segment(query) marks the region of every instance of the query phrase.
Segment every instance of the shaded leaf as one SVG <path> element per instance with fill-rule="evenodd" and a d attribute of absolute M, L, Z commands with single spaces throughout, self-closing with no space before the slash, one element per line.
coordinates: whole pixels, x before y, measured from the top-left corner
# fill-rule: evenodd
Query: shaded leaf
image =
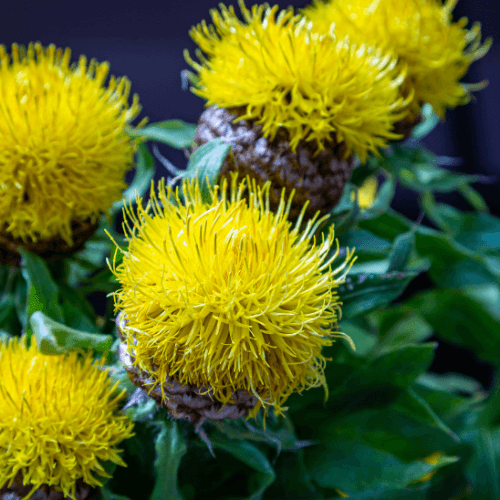
<path fill-rule="evenodd" d="M 155 173 L 156 167 L 155 161 L 149 150 L 145 144 L 139 144 L 136 154 L 136 168 L 134 178 L 132 182 L 124 192 L 121 200 L 113 202 L 113 209 L 117 211 L 123 208 L 124 204 L 135 200 L 136 196 L 143 196 L 146 191 L 150 186 Z"/>
<path fill-rule="evenodd" d="M 50 273 L 45 261 L 40 257 L 27 251 L 22 248 L 18 248 L 22 257 L 21 270 L 23 276 L 28 286 L 27 305 L 26 317 L 30 318 L 33 313 L 37 311 L 41 311 L 57 321 L 64 321 L 64 316 L 60 301 L 59 290 Z"/>
<path fill-rule="evenodd" d="M 321 446 L 316 449 L 305 449 L 304 452 L 306 465 L 313 479 L 322 487 L 339 489 L 350 495 L 363 492 L 368 489 L 374 490 L 381 489 L 394 489 L 403 488 L 410 485 L 435 469 L 456 461 L 454 457 L 442 457 L 437 465 L 432 465 L 420 460 L 408 462 L 403 462 L 390 453 L 372 448 L 359 439 L 349 439 L 343 436 L 331 434 Z"/>
<path fill-rule="evenodd" d="M 171 422 L 159 421 L 160 431 L 155 441 L 156 458 L 154 464 L 156 475 L 156 481 L 154 489 L 149 500 L 182 500 L 183 498 L 178 487 L 177 475 L 181 461 L 187 450 L 186 444 L 184 438 L 178 428 L 178 425 L 176 421 Z"/>
<path fill-rule="evenodd" d="M 108 335 L 84 332 L 70 328 L 65 325 L 55 321 L 40 311 L 36 311 L 30 318 L 29 322 L 36 340 L 37 346 L 40 352 L 47 354 L 60 354 L 75 351 L 92 349 L 99 353 L 104 353 L 110 349 L 112 342 L 112 336 Z"/>
<path fill-rule="evenodd" d="M 394 271 L 389 273 L 379 274 L 370 274 L 366 273 L 358 274 L 352 274 L 346 278 L 345 283 L 339 286 L 338 291 L 341 300 L 343 304 L 342 309 L 342 315 L 347 319 L 372 310 L 378 307 L 389 304 L 401 294 L 412 279 L 426 269 L 402 272 Z"/>
<path fill-rule="evenodd" d="M 398 236 L 393 242 L 389 256 L 389 266 L 387 272 L 389 273 L 393 271 L 404 271 L 409 263 L 412 251 L 414 250 L 415 244 L 415 232 L 412 230 Z"/>
<path fill-rule="evenodd" d="M 257 500 L 261 499 L 267 487 L 273 483 L 275 479 L 275 473 L 271 465 L 263 453 L 259 449 L 247 442 L 222 439 L 215 436 L 211 438 L 213 447 L 223 450 L 253 469 L 257 471 L 259 479 L 255 491 L 248 497 L 248 500 Z"/>
<path fill-rule="evenodd" d="M 418 311 L 433 328 L 436 334 L 448 342 L 470 348 L 480 357 L 497 365 L 500 363 L 500 333 L 499 322 L 488 314 L 482 303 L 475 300 L 464 291 L 458 290 L 432 290 L 420 294 L 412 298 L 407 302 L 408 306 Z"/>

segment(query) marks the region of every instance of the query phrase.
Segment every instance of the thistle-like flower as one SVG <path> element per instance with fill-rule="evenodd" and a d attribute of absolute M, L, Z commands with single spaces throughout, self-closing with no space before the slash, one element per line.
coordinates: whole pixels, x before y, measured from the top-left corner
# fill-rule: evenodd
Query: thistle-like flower
<path fill-rule="evenodd" d="M 341 304 L 335 289 L 343 282 L 354 253 L 348 250 L 344 263 L 334 268 L 333 263 L 339 252 L 332 251 L 334 236 L 332 227 L 321 242 L 316 242 L 314 234 L 321 220 L 309 220 L 303 232 L 288 221 L 284 194 L 276 214 L 269 209 L 269 183 L 260 189 L 254 181 L 237 182 L 237 175 L 233 173 L 231 185 L 224 179 L 221 187 L 215 187 L 208 202 L 203 200 L 198 181 L 185 181 L 180 190 L 165 189 L 164 182 L 160 182 L 157 195 L 152 187 L 150 204 L 144 210 L 139 199 L 136 210 L 126 206 L 124 226 L 129 245 L 120 264 L 111 266 L 122 288 L 115 294 L 116 311 L 120 311 L 119 330 L 122 337 L 121 358 L 133 382 L 147 392 L 175 416 L 189 420 L 198 426 L 206 419 L 238 418 L 255 414 L 261 406 L 279 413 L 290 394 L 320 385 L 326 387 L 322 347 L 332 344 L 334 338 L 345 336 L 336 330 Z"/>
<path fill-rule="evenodd" d="M 362 160 L 386 145 L 388 140 L 400 138 L 393 131 L 394 124 L 403 118 L 406 103 L 398 91 L 405 75 L 395 70 L 397 60 L 366 43 L 353 43 L 332 33 L 320 34 L 312 31 L 312 25 L 289 9 L 279 12 L 277 6 L 261 5 L 248 10 L 240 0 L 243 22 L 238 19 L 233 8 L 220 7 L 221 11 L 211 10 L 213 25 L 209 26 L 203 22 L 189 32 L 200 48 L 197 54 L 201 62 L 196 64 L 186 53 L 187 60 L 198 73 L 198 81 L 193 92 L 207 100 L 208 110 L 202 115 L 194 142 L 198 147 L 217 136 L 231 143 L 233 155 L 222 168 L 221 175 L 233 170 L 256 178 L 262 183 L 270 179 L 276 188 L 270 199 L 275 208 L 279 203 L 282 187 L 296 190 L 295 206 L 290 214 L 296 219 L 306 200 L 310 201 L 308 216 L 320 210 L 325 214 L 336 204 L 354 163 L 351 155 L 356 155 Z"/>
<path fill-rule="evenodd" d="M 307 18 L 313 21 L 315 30 L 326 33 L 333 27 L 339 38 L 347 35 L 353 40 L 364 41 L 397 55 L 399 67 L 406 72 L 406 78 L 401 88 L 402 94 L 411 98 L 408 119 L 413 120 L 420 114 L 421 106 L 425 103 L 430 103 L 437 114 L 443 118 L 447 109 L 469 102 L 472 90 L 482 87 L 459 83 L 461 79 L 465 75 L 471 63 L 484 55 L 492 44 L 489 38 L 482 46 L 480 40 L 481 35 L 479 23 L 474 24 L 470 30 L 466 29 L 467 19 L 463 18 L 456 22 L 452 22 L 452 11 L 458 0 L 425 0 L 402 1 L 398 0 L 351 0 L 347 1 L 333 0 L 326 2 L 319 0 L 314 0 L 313 4 L 301 11 Z"/>
<path fill-rule="evenodd" d="M 52 45 L 45 48 L 37 43 L 25 47 L 13 45 L 11 55 L 0 45 L 0 98 L 2 111 L 0 116 L 0 254 L 1 260 L 15 260 L 17 246 L 23 246 L 34 252 L 49 258 L 80 247 L 95 229 L 99 216 L 110 208 L 113 201 L 120 199 L 125 185 L 124 174 L 132 166 L 135 146 L 124 130 L 140 111 L 137 95 L 129 108 L 130 83 L 127 78 L 111 78 L 106 86 L 105 81 L 109 71 L 108 63 L 88 62 L 82 55 L 77 64 L 70 64 L 71 51 L 59 49 Z"/>
<path fill-rule="evenodd" d="M 94 363 L 88 354 L 81 358 L 76 353 L 58 356 L 43 355 L 39 352 L 34 342 L 28 347 L 25 339 L 12 338 L 7 342 L 0 343 L 0 406 L 1 410 L 0 429 L 0 494 L 10 492 L 13 498 L 46 498 L 56 498 L 60 497 L 83 500 L 94 494 L 96 487 L 102 485 L 102 479 L 109 476 L 103 465 L 109 461 L 121 465 L 125 465 L 119 455 L 118 443 L 132 436 L 132 423 L 128 417 L 117 413 L 117 407 L 124 394 L 117 392 L 107 373 Z"/>

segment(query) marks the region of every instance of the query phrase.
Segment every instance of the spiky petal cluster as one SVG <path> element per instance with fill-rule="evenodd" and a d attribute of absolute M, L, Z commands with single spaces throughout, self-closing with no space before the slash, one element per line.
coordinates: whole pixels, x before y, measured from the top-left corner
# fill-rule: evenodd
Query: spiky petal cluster
<path fill-rule="evenodd" d="M 213 25 L 209 26 L 204 22 L 191 30 L 190 35 L 200 48 L 197 54 L 202 64 L 194 63 L 186 53 L 187 60 L 198 72 L 199 81 L 194 92 L 207 100 L 207 104 L 225 108 L 242 107 L 246 110 L 239 119 L 253 119 L 263 126 L 264 136 L 274 138 L 281 127 L 289 132 L 291 148 L 296 148 L 301 140 L 316 141 L 319 150 L 329 141 L 346 144 L 346 157 L 354 153 L 364 160 L 369 152 L 375 153 L 391 139 L 400 138 L 392 132 L 394 123 L 402 119 L 405 103 L 398 92 L 404 76 L 395 72 L 396 60 L 365 44 L 352 44 L 329 33 L 323 34 L 313 33 L 311 25 L 288 9 L 277 14 L 277 6 L 270 8 L 267 4 L 252 7 L 250 12 L 240 0 L 244 21 L 238 20 L 232 7 L 221 6 L 221 12 L 211 10 Z"/>
<path fill-rule="evenodd" d="M 105 82 L 109 69 L 108 63 L 98 64 L 94 59 L 89 64 L 83 55 L 75 66 L 70 63 L 71 51 L 59 49 L 52 45 L 45 48 L 37 43 L 25 47 L 13 45 L 11 55 L 0 45 L 0 231 L 9 233 L 14 238 L 36 241 L 58 235 L 71 245 L 71 221 L 75 220 L 95 222 L 101 213 L 109 209 L 113 201 L 119 199 L 125 186 L 124 177 L 133 162 L 134 145 L 125 133 L 125 127 L 136 117 L 140 110 L 137 95 L 129 108 L 130 82 L 125 78 L 111 78 L 106 87 Z"/>
<path fill-rule="evenodd" d="M 43 355 L 38 351 L 34 342 L 28 348 L 25 340 L 14 339 L 0 343 L 0 487 L 9 486 L 20 472 L 25 485 L 33 485 L 32 492 L 44 484 L 53 487 L 55 491 L 62 491 L 66 497 L 74 499 L 76 481 L 81 479 L 90 486 L 102 486 L 102 477 L 109 477 L 103 467 L 104 462 L 109 461 L 125 466 L 118 453 L 117 444 L 132 435 L 132 422 L 125 416 L 117 413 L 117 407 L 124 394 L 116 392 L 116 387 L 111 384 L 107 373 L 94 363 L 89 355 L 80 358 L 76 353 L 58 356 Z"/>
<path fill-rule="evenodd" d="M 310 220 L 304 231 L 299 231 L 300 220 L 293 229 L 288 219 L 283 197 L 277 213 L 269 211 L 268 194 L 269 182 L 262 189 L 247 180 L 238 185 L 234 174 L 231 185 L 225 180 L 221 188 L 215 187 L 210 201 L 204 201 L 198 181 L 187 181 L 175 193 L 160 182 L 158 196 L 152 187 L 149 208 L 143 209 L 139 200 L 136 211 L 127 207 L 125 224 L 129 245 L 120 264 L 112 266 L 121 288 L 115 295 L 116 309 L 123 312 L 127 322 L 122 331 L 138 367 L 150 373 L 154 386 L 170 377 L 181 384 L 193 384 L 211 392 L 222 403 L 234 403 L 232 394 L 240 388 L 259 399 L 252 415 L 262 406 L 280 412 L 284 402 L 291 393 L 320 385 L 326 386 L 324 371 L 325 360 L 321 353 L 322 347 L 331 344 L 334 337 L 344 335 L 335 331 L 340 305 L 335 289 L 343 280 L 353 252 L 348 252 L 345 262 L 335 269 L 331 266 L 339 251 L 331 252 L 334 237 L 333 228 L 319 245 L 313 237 L 320 221 Z"/>
<path fill-rule="evenodd" d="M 465 75 L 471 63 L 485 54 L 491 45 L 491 40 L 487 40 L 485 44 L 480 43 L 480 26 L 477 22 L 470 30 L 466 29 L 467 19 L 463 18 L 456 22 L 452 22 L 452 12 L 457 0 L 424 0 L 403 1 L 399 0 L 332 0 L 328 2 L 315 0 L 312 5 L 303 10 L 303 14 L 314 23 L 315 29 L 321 32 L 328 33 L 333 22 L 335 33 L 340 37 L 347 35 L 353 40 L 366 41 L 384 50 L 397 55 L 399 67 L 406 71 L 407 75 L 402 88 L 404 95 L 413 96 L 410 108 L 412 115 L 418 115 L 422 104 L 430 103 L 439 116 L 444 117 L 446 109 L 467 103 L 470 99 L 470 92 L 474 87 L 459 83 L 461 79 Z"/>

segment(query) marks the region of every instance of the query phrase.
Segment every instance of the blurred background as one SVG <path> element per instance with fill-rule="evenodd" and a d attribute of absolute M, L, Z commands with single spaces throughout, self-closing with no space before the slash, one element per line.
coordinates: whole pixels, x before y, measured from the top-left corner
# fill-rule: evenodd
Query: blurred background
<path fill-rule="evenodd" d="M 0 23 L 0 43 L 9 47 L 12 43 L 27 44 L 32 41 L 72 48 L 74 60 L 81 54 L 99 61 L 109 61 L 112 75 L 127 75 L 132 82 L 132 92 L 139 94 L 143 109 L 141 117 L 148 116 L 150 123 L 173 118 L 195 123 L 203 110 L 203 101 L 181 86 L 181 71 L 188 68 L 182 52 L 186 47 L 193 55 L 195 47 L 188 34 L 190 27 L 204 19 L 210 20 L 209 10 L 217 5 L 216 0 L 192 0 L 188 2 L 175 1 L 113 2 L 109 0 L 77 2 L 49 0 L 29 1 L 3 2 Z M 475 186 L 486 199 L 493 214 L 500 216 L 500 7 L 497 0 L 459 0 L 455 12 L 455 20 L 465 16 L 469 18 L 469 25 L 478 20 L 482 25 L 483 38 L 493 37 L 494 45 L 484 58 L 474 63 L 464 81 L 473 83 L 488 79 L 489 87 L 476 93 L 473 101 L 467 105 L 448 112 L 446 118 L 424 141 L 426 146 L 436 154 L 458 159 L 451 168 L 470 174 L 480 173 L 488 177 L 488 181 Z M 440 343 L 433 369 L 439 372 L 456 371 L 475 376 L 486 386 L 491 382 L 491 372 L 488 366 L 481 363 L 467 351 Z M 414 220 L 419 216 L 419 208 L 415 193 L 399 188 L 393 203 L 394 208 Z M 161 151 L 178 167 L 183 168 L 187 162 L 182 153 L 168 149 Z M 422 276 L 411 284 L 404 297 L 427 287 L 426 277 Z M 470 208 L 459 194 L 440 198 L 462 209 Z M 307 4 L 298 0 L 290 2 L 279 1 L 280 7 L 303 7 Z M 158 165 L 158 178 L 163 174 L 162 165 Z"/>

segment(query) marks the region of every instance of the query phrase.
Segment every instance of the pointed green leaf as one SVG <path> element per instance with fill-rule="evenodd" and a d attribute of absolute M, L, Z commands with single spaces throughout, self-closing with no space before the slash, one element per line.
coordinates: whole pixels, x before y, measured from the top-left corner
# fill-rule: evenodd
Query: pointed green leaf
<path fill-rule="evenodd" d="M 154 489 L 149 500 L 182 500 L 183 498 L 179 490 L 177 477 L 179 468 L 181 461 L 187 450 L 186 444 L 183 436 L 179 429 L 176 421 L 170 422 L 160 421 L 160 431 L 156 439 L 155 445 L 156 455 L 154 466 L 156 474 L 156 481 Z"/>
<path fill-rule="evenodd" d="M 37 346 L 40 352 L 47 354 L 60 354 L 75 351 L 92 349 L 99 353 L 104 353 L 110 349 L 112 342 L 112 336 L 100 334 L 84 332 L 70 328 L 65 325 L 55 321 L 40 311 L 36 311 L 30 318 L 29 323 L 35 337 Z"/>
<path fill-rule="evenodd" d="M 141 128 L 128 131 L 131 136 L 136 137 L 141 137 L 147 140 L 159 142 L 177 149 L 182 149 L 191 147 L 197 126 L 198 125 L 185 122 L 181 120 L 175 119 L 149 124 Z"/>
<path fill-rule="evenodd" d="M 371 219 L 375 218 L 384 213 L 388 210 L 391 204 L 395 194 L 396 188 L 396 184 L 395 180 L 393 176 L 389 177 L 391 178 L 386 179 L 380 187 L 377 194 L 374 204 L 361 214 L 361 219 Z"/>
<path fill-rule="evenodd" d="M 28 286 L 28 293 L 26 317 L 30 318 L 33 313 L 37 311 L 41 311 L 58 321 L 64 321 L 64 316 L 60 301 L 59 291 L 44 260 L 38 256 L 29 252 L 22 248 L 18 248 L 22 258 L 22 274 Z"/>
<path fill-rule="evenodd" d="M 206 202 L 211 200 L 210 187 L 216 184 L 222 164 L 230 150 L 231 145 L 218 138 L 203 145 L 194 151 L 189 160 L 185 175 L 185 178 L 191 178 L 198 177 L 203 198 Z"/>
<path fill-rule="evenodd" d="M 117 211 L 123 208 L 124 204 L 129 202 L 135 200 L 136 196 L 143 196 L 146 191 L 151 185 L 151 181 L 155 175 L 156 165 L 155 161 L 145 144 L 139 144 L 136 154 L 136 168 L 133 181 L 124 192 L 121 200 L 113 202 L 113 209 Z"/>
<path fill-rule="evenodd" d="M 123 495 L 119 495 L 112 492 L 105 486 L 104 486 L 100 488 L 99 492 L 100 496 L 100 500 L 132 500 L 128 497 Z"/>

